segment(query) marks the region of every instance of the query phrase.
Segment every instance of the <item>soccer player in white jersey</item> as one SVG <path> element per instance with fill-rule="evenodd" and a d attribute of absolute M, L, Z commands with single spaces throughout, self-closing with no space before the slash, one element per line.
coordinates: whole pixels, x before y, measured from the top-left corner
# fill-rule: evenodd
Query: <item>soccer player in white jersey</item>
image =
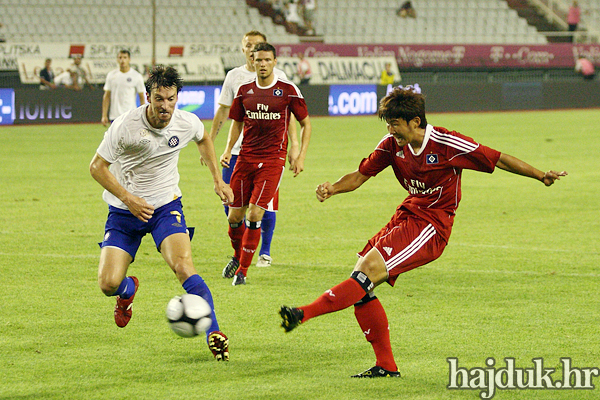
<path fill-rule="evenodd" d="M 372 346 L 376 356 L 376 365 L 354 377 L 400 377 L 392 352 L 387 316 L 381 304 L 373 292 L 374 288 L 385 282 L 393 286 L 399 274 L 431 262 L 440 256 L 449 239 L 456 210 L 461 198 L 461 175 L 463 168 L 492 173 L 495 167 L 540 181 L 547 187 L 568 173 L 552 171 L 543 172 L 516 158 L 477 143 L 472 139 L 457 132 L 426 124 L 424 96 L 411 89 L 395 88 L 381 101 L 378 116 L 387 123 L 388 132 L 369 156 L 361 161 L 357 170 L 345 175 L 333 184 L 326 182 L 316 188 L 317 199 L 322 202 L 336 194 L 353 191 L 390 165 L 399 182 L 409 193 L 390 220 L 366 245 L 359 255 L 359 259 L 350 278 L 328 290 L 311 304 L 296 308 L 281 306 L 282 327 L 288 332 L 310 319 L 320 315 L 341 310 L 353 305 L 359 325 Z"/>
<path fill-rule="evenodd" d="M 116 296 L 117 302 L 113 316 L 118 327 L 126 327 L 132 316 L 132 302 L 140 284 L 136 277 L 126 275 L 128 268 L 133 261 L 142 239 L 147 233 L 151 233 L 157 248 L 186 291 L 204 298 L 211 306 L 212 325 L 207 331 L 207 341 L 210 349 L 217 360 L 227 361 L 229 357 L 228 339 L 219 329 L 210 290 L 194 268 L 191 255 L 191 232 L 187 228 L 182 208 L 177 165 L 180 151 L 191 141 L 195 142 L 213 178 L 215 192 L 225 204 L 233 200 L 232 191 L 220 176 L 213 142 L 205 133 L 201 121 L 193 114 L 176 108 L 178 94 L 184 84 L 175 68 L 159 66 L 152 70 L 146 86 L 148 104 L 143 105 L 118 117 L 108 129 L 90 164 L 90 171 L 93 178 L 104 187 L 103 199 L 109 204 L 109 210 L 100 257 L 98 277 L 99 286 L 106 296 Z"/>
<path fill-rule="evenodd" d="M 118 68 L 109 72 L 106 78 L 104 88 L 104 93 L 102 103 L 102 112 L 101 123 L 105 126 L 110 126 L 110 121 L 114 121 L 120 115 L 137 107 L 135 95 L 137 94 L 140 104 L 141 105 L 145 104 L 145 90 L 143 77 L 140 73 L 130 67 L 130 52 L 127 50 L 121 50 L 117 56 Z"/>
<path fill-rule="evenodd" d="M 228 117 L 230 108 L 240 85 L 245 82 L 256 77 L 252 50 L 256 44 L 267 41 L 266 36 L 261 32 L 254 30 L 246 33 L 242 39 L 242 51 L 247 59 L 245 64 L 229 71 L 226 75 L 218 101 L 219 105 L 214 117 L 210 132 L 211 138 L 215 139 L 223 124 Z M 269 206 L 263 218 L 261 228 L 261 245 L 257 262 L 257 267 L 265 267 L 270 266 L 272 261 L 271 252 L 271 244 L 276 222 L 276 213 L 279 199 L 277 194 L 273 201 Z M 290 169 L 294 169 L 292 164 L 299 153 L 299 145 L 297 137 L 296 120 L 292 115 L 289 126 L 289 135 L 290 149 L 289 153 Z M 222 173 L 225 182 L 229 184 L 240 150 L 243 136 L 242 134 L 232 150 L 232 158 L 228 165 L 222 163 L 223 168 Z M 224 278 L 231 278 L 239 265 L 240 254 L 235 254 L 224 269 Z M 277 77 L 287 79 L 286 73 L 279 69 L 275 68 L 274 73 Z M 229 213 L 228 206 L 225 204 L 225 215 Z"/>

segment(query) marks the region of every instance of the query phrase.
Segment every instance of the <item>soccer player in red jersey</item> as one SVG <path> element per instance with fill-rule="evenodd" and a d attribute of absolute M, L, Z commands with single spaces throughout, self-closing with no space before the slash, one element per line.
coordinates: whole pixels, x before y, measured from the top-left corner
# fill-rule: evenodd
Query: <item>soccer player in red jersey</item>
<path fill-rule="evenodd" d="M 399 182 L 409 193 L 389 222 L 367 244 L 359 254 L 359 259 L 350 278 L 328 290 L 311 304 L 296 308 L 281 306 L 282 327 L 288 332 L 310 319 L 320 315 L 341 310 L 354 305 L 356 318 L 367 340 L 372 344 L 376 357 L 376 366 L 352 377 L 400 377 L 392 352 L 387 315 L 372 289 L 385 282 L 394 285 L 398 275 L 437 259 L 442 253 L 449 239 L 456 210 L 461 198 L 461 173 L 464 168 L 490 173 L 497 167 L 506 171 L 535 179 L 549 187 L 567 173 L 553 171 L 543 172 L 516 158 L 477 143 L 472 139 L 457 132 L 430 125 L 426 121 L 424 96 L 411 89 L 396 88 L 381 100 L 378 116 L 387 123 L 388 132 L 369 156 L 361 161 L 357 170 L 345 175 L 333 184 L 326 182 L 316 188 L 317 199 L 322 202 L 334 195 L 355 190 L 390 165 Z"/>
<path fill-rule="evenodd" d="M 292 82 L 275 76 L 272 71 L 276 64 L 276 49 L 271 45 L 263 41 L 253 48 L 256 76 L 240 86 L 231 106 L 229 117 L 233 120 L 226 148 L 221 158 L 222 165 L 228 165 L 231 158 L 231 151 L 243 128 L 244 134 L 241 149 L 231 179 L 230 185 L 234 194 L 234 201 L 229 207 L 229 234 L 234 252 L 234 256 L 239 262 L 232 284 L 236 286 L 246 283 L 247 272 L 259 242 L 261 222 L 265 211 L 277 192 L 285 167 L 288 143 L 288 130 L 291 113 L 299 121 L 301 128 L 301 144 L 299 154 L 290 155 L 291 168 L 296 176 L 304 170 L 304 163 L 311 134 L 311 125 L 305 101 L 299 89 Z M 223 276 L 227 276 L 232 272 L 223 270 Z"/>

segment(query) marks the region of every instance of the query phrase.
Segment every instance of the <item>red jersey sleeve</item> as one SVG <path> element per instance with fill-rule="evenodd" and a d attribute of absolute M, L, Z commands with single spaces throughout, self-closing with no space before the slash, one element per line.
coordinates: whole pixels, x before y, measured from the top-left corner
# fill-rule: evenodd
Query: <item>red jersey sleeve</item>
<path fill-rule="evenodd" d="M 467 169 L 490 173 L 493 172 L 501 154 L 500 152 L 476 142 L 471 138 L 454 131 L 447 133 L 449 134 L 472 144 L 476 148 L 471 151 L 464 151 L 460 146 L 452 147 L 448 146 L 447 149 L 453 153 L 447 155 L 450 165 L 457 168 L 463 169 Z"/>
<path fill-rule="evenodd" d="M 242 95 L 241 97 L 240 92 L 238 89 L 238 93 L 234 99 L 231 106 L 229 114 L 229 118 L 239 122 L 243 122 L 245 114 L 245 110 L 242 101 Z"/>
<path fill-rule="evenodd" d="M 358 168 L 360 173 L 366 176 L 374 176 L 392 164 L 394 147 L 393 145 L 394 141 L 393 136 L 387 134 L 380 142 L 372 153 L 366 158 L 362 160 Z"/>
<path fill-rule="evenodd" d="M 304 119 L 308 116 L 308 112 L 305 100 L 303 97 L 294 96 L 290 98 L 290 109 L 298 121 L 300 121 Z"/>

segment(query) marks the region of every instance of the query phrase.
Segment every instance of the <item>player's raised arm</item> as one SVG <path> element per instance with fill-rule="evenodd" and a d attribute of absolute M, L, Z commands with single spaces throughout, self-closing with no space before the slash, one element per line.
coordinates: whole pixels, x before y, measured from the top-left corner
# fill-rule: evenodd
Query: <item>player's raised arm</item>
<path fill-rule="evenodd" d="M 90 172 L 92 176 L 101 186 L 120 200 L 126 205 L 131 213 L 141 221 L 146 222 L 152 217 L 154 211 L 154 207 L 146 202 L 143 198 L 138 197 L 130 193 L 121 185 L 119 183 L 113 174 L 109 170 L 110 163 L 96 153 L 93 158 L 90 164 Z"/>
<path fill-rule="evenodd" d="M 355 190 L 367 181 L 371 176 L 364 175 L 358 170 L 345 175 L 333 184 L 326 182 L 317 186 L 316 191 L 317 199 L 322 202 L 336 194 L 349 192 Z"/>
<path fill-rule="evenodd" d="M 551 186 L 555 180 L 560 180 L 560 178 L 569 174 L 565 171 L 558 172 L 552 170 L 544 172 L 515 157 L 502 153 L 496 165 L 499 168 L 509 172 L 539 180 L 547 186 Z"/>

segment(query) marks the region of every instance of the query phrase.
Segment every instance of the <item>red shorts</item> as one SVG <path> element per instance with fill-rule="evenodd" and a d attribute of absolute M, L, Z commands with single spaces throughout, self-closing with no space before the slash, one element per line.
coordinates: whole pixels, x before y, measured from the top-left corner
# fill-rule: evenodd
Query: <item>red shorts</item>
<path fill-rule="evenodd" d="M 433 224 L 405 210 L 398 210 L 387 225 L 382 228 L 377 234 L 370 239 L 364 249 L 358 255 L 365 256 L 373 247 L 379 252 L 385 263 L 388 274 L 388 283 L 393 287 L 397 278 L 400 274 L 428 263 L 436 259 L 442 254 L 447 242 L 436 230 Z"/>
<path fill-rule="evenodd" d="M 263 163 L 245 162 L 238 158 L 231 179 L 230 186 L 234 194 L 234 200 L 230 208 L 241 208 L 247 206 L 251 203 L 265 210 L 276 210 L 278 201 L 278 190 L 286 166 L 276 162 L 267 162 Z"/>

